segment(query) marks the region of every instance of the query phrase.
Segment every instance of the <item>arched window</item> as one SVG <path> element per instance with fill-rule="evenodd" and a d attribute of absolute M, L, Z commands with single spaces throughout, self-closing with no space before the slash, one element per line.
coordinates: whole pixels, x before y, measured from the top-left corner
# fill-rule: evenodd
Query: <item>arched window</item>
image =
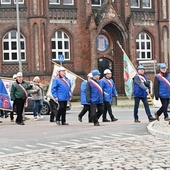
<path fill-rule="evenodd" d="M 145 32 L 141 32 L 138 36 L 136 40 L 136 56 L 138 60 L 141 60 L 152 59 L 152 44 L 150 36 L 146 33 Z"/>
<path fill-rule="evenodd" d="M 18 33 L 14 30 L 13 30 L 9 32 L 4 36 L 3 41 L 3 61 L 19 61 L 19 56 L 17 55 L 18 53 Z M 23 35 L 20 34 L 20 41 L 21 53 L 21 57 L 22 61 L 25 61 L 26 60 L 25 39 L 23 36 Z"/>
<path fill-rule="evenodd" d="M 70 60 L 70 39 L 68 35 L 64 32 L 60 30 L 56 32 L 53 35 L 51 40 L 52 44 L 52 59 L 55 60 L 59 60 L 60 55 L 64 55 L 64 60 Z"/>

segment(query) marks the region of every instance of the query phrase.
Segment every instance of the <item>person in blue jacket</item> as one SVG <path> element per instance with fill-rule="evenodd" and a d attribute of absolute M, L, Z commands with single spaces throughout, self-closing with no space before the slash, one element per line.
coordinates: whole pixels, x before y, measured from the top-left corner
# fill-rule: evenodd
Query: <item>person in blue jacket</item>
<path fill-rule="evenodd" d="M 58 71 L 59 71 L 59 73 L 58 77 L 54 78 L 51 89 L 52 95 L 54 99 L 55 102 L 59 104 L 59 108 L 58 112 L 56 116 L 56 124 L 59 125 L 68 125 L 70 124 L 66 123 L 66 114 L 67 100 L 68 102 L 71 98 L 71 84 L 70 80 L 66 77 L 66 71 L 64 67 L 60 67 Z M 60 121 L 60 116 L 61 118 L 61 124 Z"/>
<path fill-rule="evenodd" d="M 118 95 L 115 85 L 112 79 L 111 80 L 112 74 L 112 73 L 109 69 L 105 69 L 104 72 L 104 76 L 101 80 L 102 85 L 104 93 L 104 109 L 103 118 L 103 122 L 109 122 L 111 121 L 107 119 L 107 111 L 109 114 L 112 122 L 115 121 L 119 120 L 113 116 L 112 111 L 111 105 L 112 97 L 115 96 L 117 97 Z"/>
<path fill-rule="evenodd" d="M 86 98 L 87 102 L 91 104 L 90 108 L 91 112 L 91 116 L 94 124 L 94 126 L 100 126 L 99 122 L 98 121 L 98 120 L 103 113 L 104 109 L 103 98 L 103 92 L 101 82 L 99 79 L 100 79 L 100 74 L 102 74 L 98 71 L 100 70 L 94 70 L 92 71 L 92 75 L 93 77 L 87 82 L 86 91 Z"/>
<path fill-rule="evenodd" d="M 82 82 L 81 87 L 81 93 L 80 95 L 81 103 L 83 106 L 83 108 L 81 112 L 79 113 L 78 118 L 79 121 L 82 122 L 82 118 L 86 113 L 87 111 L 88 113 L 88 119 L 90 124 L 92 122 L 91 118 L 90 109 L 90 102 L 89 104 L 86 100 L 86 89 L 87 81 L 88 79 L 89 81 L 92 77 L 92 73 L 89 73 L 87 76 L 87 80 L 84 81 Z"/>
<path fill-rule="evenodd" d="M 138 110 L 140 101 L 141 99 L 144 105 L 145 109 L 145 110 L 149 120 L 149 122 L 151 122 L 157 119 L 152 117 L 148 102 L 147 97 L 147 96 L 149 93 L 150 84 L 149 83 L 145 74 L 144 73 L 144 67 L 141 65 L 140 64 L 137 68 L 137 73 L 133 80 L 134 85 L 133 87 L 134 103 L 135 103 L 134 106 L 134 122 L 139 123 L 140 123 L 138 116 Z"/>
<path fill-rule="evenodd" d="M 160 100 L 162 105 L 159 109 L 155 114 L 156 117 L 159 122 L 159 117 L 163 112 L 164 116 L 164 120 L 167 121 L 169 121 L 170 119 L 167 112 L 168 107 L 170 98 L 170 76 L 167 72 L 167 67 L 165 63 L 161 63 L 163 64 L 160 64 L 160 72 L 155 76 L 154 83 L 154 90 L 155 98 L 157 101 L 160 97 Z"/>

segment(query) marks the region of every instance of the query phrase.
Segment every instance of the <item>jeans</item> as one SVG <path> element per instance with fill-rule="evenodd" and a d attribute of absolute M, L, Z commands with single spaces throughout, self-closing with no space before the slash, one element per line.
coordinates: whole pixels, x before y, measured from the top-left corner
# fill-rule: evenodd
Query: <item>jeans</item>
<path fill-rule="evenodd" d="M 163 113 L 164 114 L 164 118 L 168 118 L 168 115 L 167 110 L 169 102 L 169 98 L 160 98 L 161 103 L 162 105 L 158 111 L 157 112 L 158 117 L 159 116 Z"/>
<path fill-rule="evenodd" d="M 98 120 L 103 113 L 104 109 L 104 104 L 103 103 L 101 104 L 91 104 L 91 108 L 90 106 L 91 110 L 91 116 L 94 123 L 94 124 L 98 122 Z"/>
<path fill-rule="evenodd" d="M 145 111 L 148 117 L 148 118 L 152 118 L 152 117 L 149 106 L 147 99 L 147 98 L 134 97 L 134 103 L 135 101 L 134 110 L 134 119 L 137 120 L 138 120 L 138 110 L 140 101 L 141 99 L 144 105 Z"/>
<path fill-rule="evenodd" d="M 40 112 L 43 106 L 43 100 L 33 100 L 33 113 L 35 118 L 37 115 L 37 106 L 38 108 L 38 114 L 40 114 Z"/>

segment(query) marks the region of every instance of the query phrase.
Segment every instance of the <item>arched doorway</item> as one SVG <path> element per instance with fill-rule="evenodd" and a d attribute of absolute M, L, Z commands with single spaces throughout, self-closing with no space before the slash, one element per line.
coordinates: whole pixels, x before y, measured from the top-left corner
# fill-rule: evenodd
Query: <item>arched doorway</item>
<path fill-rule="evenodd" d="M 101 74 L 101 78 L 102 77 L 105 75 L 103 73 L 105 69 L 110 69 L 111 71 L 115 70 L 113 68 L 113 63 L 110 59 L 103 57 L 102 57 L 98 59 L 98 68 Z"/>

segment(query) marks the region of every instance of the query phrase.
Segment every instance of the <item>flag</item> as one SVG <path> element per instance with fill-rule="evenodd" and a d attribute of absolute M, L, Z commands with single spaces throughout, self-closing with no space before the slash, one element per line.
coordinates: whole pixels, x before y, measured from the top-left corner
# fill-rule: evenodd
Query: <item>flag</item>
<path fill-rule="evenodd" d="M 55 63 L 54 65 L 53 72 L 51 78 L 51 79 L 47 92 L 46 96 L 50 98 L 54 98 L 53 97 L 51 93 L 51 91 L 52 83 L 54 78 L 58 77 L 59 73 L 58 71 L 61 66 Z M 66 77 L 70 80 L 71 84 L 71 92 L 73 92 L 74 88 L 75 88 L 77 76 L 75 74 L 70 71 L 66 69 Z"/>
<path fill-rule="evenodd" d="M 10 98 L 10 91 L 12 84 L 14 81 L 15 80 L 4 79 L 6 78 L 0 78 L 0 109 L 3 110 L 7 110 L 12 111 L 12 106 L 13 106 L 12 102 Z"/>
<path fill-rule="evenodd" d="M 133 91 L 133 79 L 132 81 L 133 77 L 137 74 L 137 72 L 135 68 L 129 59 L 126 53 L 124 51 L 123 55 L 124 73 L 124 83 L 125 93 L 128 98 L 131 99 L 131 98 Z"/>

